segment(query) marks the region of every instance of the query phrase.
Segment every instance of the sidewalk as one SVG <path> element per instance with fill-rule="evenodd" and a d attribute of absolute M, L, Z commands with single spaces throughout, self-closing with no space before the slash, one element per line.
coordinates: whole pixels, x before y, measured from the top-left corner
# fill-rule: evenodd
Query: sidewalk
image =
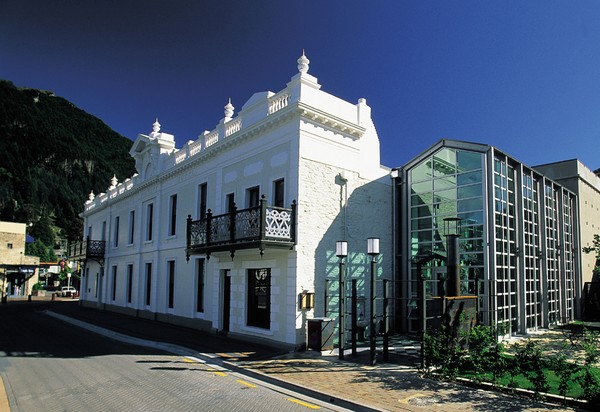
<path fill-rule="evenodd" d="M 535 402 L 526 397 L 511 396 L 492 391 L 471 388 L 466 386 L 435 381 L 420 377 L 415 367 L 419 360 L 409 354 L 392 351 L 390 358 L 394 363 L 381 363 L 381 354 L 375 367 L 368 366 L 368 352 L 361 352 L 354 358 L 346 351 L 346 360 L 339 361 L 335 352 L 326 357 L 314 351 L 287 353 L 272 347 L 256 343 L 241 342 L 230 338 L 177 326 L 79 306 L 76 302 L 57 301 L 49 306 L 49 311 L 65 317 L 109 330 L 133 338 L 131 343 L 147 342 L 156 344 L 159 348 L 179 354 L 188 353 L 218 361 L 231 370 L 356 411 L 423 411 L 427 410 L 456 411 L 570 411 L 574 409 L 557 405 Z"/>

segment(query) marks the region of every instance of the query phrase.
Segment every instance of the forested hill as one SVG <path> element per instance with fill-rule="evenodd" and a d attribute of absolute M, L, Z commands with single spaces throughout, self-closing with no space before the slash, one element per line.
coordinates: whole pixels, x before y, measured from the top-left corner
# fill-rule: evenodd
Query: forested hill
<path fill-rule="evenodd" d="M 75 240 L 81 237 L 82 223 L 78 215 L 83 209 L 83 205 L 91 189 L 96 193 L 105 192 L 114 173 L 121 182 L 134 173 L 134 161 L 128 154 L 133 142 L 112 130 L 99 119 L 85 112 L 63 98 L 56 96 L 51 92 L 28 88 L 15 87 L 10 81 L 0 80 L 0 220 L 27 223 L 32 223 L 29 233 L 50 246 L 56 237 Z"/>

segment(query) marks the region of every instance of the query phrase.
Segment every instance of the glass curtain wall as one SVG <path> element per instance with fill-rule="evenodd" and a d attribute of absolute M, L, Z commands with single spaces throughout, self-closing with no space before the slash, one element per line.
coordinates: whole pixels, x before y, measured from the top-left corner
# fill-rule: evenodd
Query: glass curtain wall
<path fill-rule="evenodd" d="M 516 172 L 506 157 L 497 156 L 494 160 L 494 206 L 495 230 L 496 296 L 496 321 L 499 329 L 506 333 L 518 331 L 517 258 L 516 228 L 515 183 Z"/>
<path fill-rule="evenodd" d="M 523 223 L 522 221 L 523 236 L 524 290 L 525 318 L 526 328 L 531 329 L 543 327 L 542 306 L 542 282 L 541 259 L 540 229 L 539 214 L 539 195 L 538 191 L 539 181 L 531 170 L 524 170 L 522 178 L 523 212 Z"/>
<path fill-rule="evenodd" d="M 574 229 L 573 216 L 574 212 L 573 199 L 566 191 L 563 195 L 563 225 L 564 247 L 564 264 L 565 280 L 563 301 L 565 302 L 565 320 L 574 318 L 574 294 L 576 286 L 575 277 Z"/>
<path fill-rule="evenodd" d="M 553 324 L 560 320 L 560 283 L 559 240 L 558 201 L 558 192 L 554 190 L 552 183 L 545 180 L 544 185 L 545 215 L 546 255 L 547 275 L 546 279 L 547 287 L 548 323 Z"/>
<path fill-rule="evenodd" d="M 423 160 L 407 172 L 410 186 L 409 214 L 411 261 L 412 261 L 411 274 L 408 284 L 410 298 L 417 299 L 417 277 L 415 261 L 417 256 L 424 256 L 433 252 L 446 256 L 446 247 L 444 232 L 444 218 L 460 217 L 462 226 L 459 244 L 461 271 L 461 294 L 475 294 L 476 279 L 482 278 L 484 262 L 484 228 L 483 171 L 484 157 L 483 153 L 448 148 L 444 148 Z M 435 286 L 439 277 L 444 275 L 446 263 L 440 260 L 434 260 L 429 267 L 423 268 L 423 276 L 431 281 L 429 290 L 432 294 L 436 294 Z"/>

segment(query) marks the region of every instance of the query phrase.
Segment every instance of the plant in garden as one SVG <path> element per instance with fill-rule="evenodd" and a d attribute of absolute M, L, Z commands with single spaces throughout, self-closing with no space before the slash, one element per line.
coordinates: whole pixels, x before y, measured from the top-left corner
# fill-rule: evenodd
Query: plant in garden
<path fill-rule="evenodd" d="M 600 383 L 599 378 L 595 372 L 594 366 L 597 362 L 600 356 L 600 351 L 598 347 L 598 331 L 585 330 L 584 337 L 580 343 L 585 353 L 584 362 L 578 380 L 582 387 L 583 392 L 583 396 L 587 401 L 598 402 L 600 397 Z"/>
<path fill-rule="evenodd" d="M 548 380 L 543 370 L 547 367 L 547 362 L 542 351 L 537 343 L 529 339 L 525 344 L 516 345 L 515 360 L 520 372 L 532 385 L 536 396 L 540 396 L 540 393 L 549 391 L 549 387 Z"/>
<path fill-rule="evenodd" d="M 424 336 L 424 349 L 425 373 L 429 374 L 433 372 L 448 379 L 455 379 L 463 363 L 465 353 L 466 333 L 462 331 L 460 326 L 464 321 L 463 315 L 451 323 L 449 316 L 445 316 L 439 329 L 432 331 L 430 328 Z"/>
<path fill-rule="evenodd" d="M 503 345 L 498 342 L 495 328 L 491 326 L 486 326 L 478 325 L 470 329 L 467 335 L 468 339 L 468 345 L 469 361 L 474 373 L 474 381 L 482 381 L 485 375 L 492 371 L 494 385 L 499 374 L 498 370 L 500 359 L 500 354 L 504 349 Z"/>
<path fill-rule="evenodd" d="M 566 396 L 569 389 L 569 385 L 578 373 L 580 369 L 578 365 L 572 362 L 567 361 L 567 357 L 563 352 L 550 358 L 549 364 L 550 368 L 554 371 L 559 380 L 557 389 L 559 394 L 566 400 Z"/>

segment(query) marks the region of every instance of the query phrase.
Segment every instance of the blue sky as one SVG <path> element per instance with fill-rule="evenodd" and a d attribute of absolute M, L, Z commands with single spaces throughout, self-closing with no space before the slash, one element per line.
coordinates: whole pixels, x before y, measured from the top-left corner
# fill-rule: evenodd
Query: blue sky
<path fill-rule="evenodd" d="M 401 166 L 443 137 L 494 145 L 530 166 L 577 157 L 592 170 L 600 167 L 600 1 L 445 1 L 261 0 L 199 1 L 115 0 L 89 1 L 0 0 L 0 77 L 21 86 L 51 90 L 99 118 L 120 133 L 134 140 L 138 133 L 149 133 L 157 115 L 164 131 L 175 134 L 179 147 L 205 130 L 212 130 L 221 118 L 229 96 L 237 109 L 256 91 L 281 90 L 297 71 L 296 61 L 304 48 L 310 61 L 310 73 L 318 78 L 323 90 L 355 103 L 361 97 L 367 98 L 380 138 L 384 166 Z"/>

